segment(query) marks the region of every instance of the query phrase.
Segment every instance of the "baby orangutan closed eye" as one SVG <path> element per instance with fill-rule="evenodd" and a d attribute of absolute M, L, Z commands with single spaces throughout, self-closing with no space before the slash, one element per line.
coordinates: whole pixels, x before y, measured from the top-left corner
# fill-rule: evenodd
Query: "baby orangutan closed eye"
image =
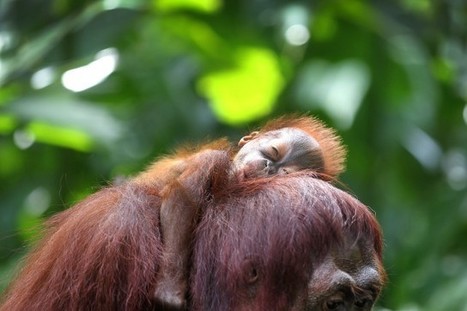
<path fill-rule="evenodd" d="M 227 175 L 227 182 L 256 178 L 266 178 L 271 176 L 288 174 L 303 170 L 309 170 L 315 173 L 319 178 L 332 181 L 344 170 L 345 150 L 334 131 L 326 127 L 316 119 L 308 117 L 284 117 L 269 122 L 260 130 L 243 137 L 238 144 L 239 150 L 232 156 L 228 144 L 209 145 L 194 153 L 188 154 L 177 154 L 173 157 L 160 160 L 139 176 L 135 181 L 146 184 L 157 182 L 161 188 L 162 202 L 160 214 L 161 230 L 164 246 L 164 250 L 155 293 L 155 300 L 161 306 L 170 310 L 183 310 L 186 306 L 186 300 L 191 238 L 199 216 L 206 205 L 213 180 Z M 226 161 L 230 162 L 228 172 L 222 171 Z"/>
<path fill-rule="evenodd" d="M 277 130 L 271 131 L 260 135 L 259 132 L 254 132 L 248 136 L 242 138 L 239 143 L 240 149 L 235 156 L 233 160 L 233 170 L 237 173 L 239 178 L 257 178 L 270 176 L 287 174 L 305 169 L 309 169 L 319 173 L 324 172 L 324 160 L 319 143 L 305 132 L 299 129 L 293 128 L 285 128 Z"/>

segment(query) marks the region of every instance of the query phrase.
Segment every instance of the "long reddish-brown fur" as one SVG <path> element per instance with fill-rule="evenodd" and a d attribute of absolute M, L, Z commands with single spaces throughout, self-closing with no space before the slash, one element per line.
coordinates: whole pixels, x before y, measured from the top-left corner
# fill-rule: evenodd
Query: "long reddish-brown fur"
<path fill-rule="evenodd" d="M 228 189 L 232 196 L 208 210 L 197 230 L 194 258 L 194 271 L 192 277 L 192 310 L 291 310 L 299 292 L 307 289 L 307 283 L 310 279 L 315 265 L 333 249 L 338 249 L 349 243 L 368 243 L 368 253 L 374 255 L 374 264 L 381 277 L 381 286 L 385 281 L 385 273 L 382 264 L 382 237 L 379 225 L 369 209 L 353 197 L 325 182 L 302 173 L 269 179 L 252 180 L 236 189 Z M 245 259 L 258 267 L 259 281 L 252 289 L 245 280 Z"/>
<path fill-rule="evenodd" d="M 212 202 L 207 208 L 195 234 L 190 286 L 191 310 L 288 310 L 312 275 L 312 266 L 333 248 L 345 243 L 344 238 L 349 236 L 356 241 L 362 239 L 370 242 L 370 249 L 380 273 L 385 275 L 381 263 L 382 242 L 380 229 L 372 213 L 357 200 L 329 184 L 304 173 L 296 173 L 291 175 L 244 182 L 215 190 Z M 71 209 L 51 218 L 48 232 L 35 251 L 29 257 L 24 268 L 10 289 L 0 311 L 30 310 L 147 310 L 151 308 L 151 296 L 161 252 L 157 206 L 161 199 L 149 190 L 130 183 L 122 186 L 102 190 Z M 259 266 L 260 283 L 253 289 L 249 287 L 244 264 Z"/>
<path fill-rule="evenodd" d="M 72 208 L 53 217 L 48 223 L 48 232 L 34 251 L 30 254 L 20 275 L 7 292 L 5 301 L 0 310 L 4 311 L 27 310 L 49 311 L 56 310 L 145 310 L 151 305 L 150 291 L 154 285 L 161 249 L 161 243 L 158 228 L 158 213 L 154 206 L 160 206 L 160 197 L 128 184 L 117 187 L 104 189 L 94 194 Z"/>

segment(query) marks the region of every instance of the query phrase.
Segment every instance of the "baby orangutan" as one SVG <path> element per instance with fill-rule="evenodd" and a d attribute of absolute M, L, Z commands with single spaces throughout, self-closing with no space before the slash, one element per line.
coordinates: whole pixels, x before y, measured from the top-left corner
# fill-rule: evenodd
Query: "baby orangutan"
<path fill-rule="evenodd" d="M 193 154 L 180 157 L 178 156 L 157 162 L 147 171 L 141 175 L 140 180 L 150 181 L 153 176 L 167 176 L 162 183 L 163 189 L 160 216 L 162 236 L 164 245 L 164 254 L 160 269 L 155 295 L 157 303 L 170 310 L 183 310 L 186 306 L 191 238 L 200 214 L 207 202 L 214 179 L 225 175 L 229 181 L 257 178 L 266 178 L 270 176 L 283 175 L 303 170 L 309 170 L 317 174 L 317 178 L 332 181 L 344 170 L 345 150 L 334 131 L 326 127 L 318 120 L 308 117 L 284 117 L 269 122 L 260 130 L 243 137 L 238 144 L 239 150 L 232 157 L 227 144 L 215 145 L 214 148 L 208 146 Z M 222 171 L 222 167 L 227 167 L 227 170 Z"/>

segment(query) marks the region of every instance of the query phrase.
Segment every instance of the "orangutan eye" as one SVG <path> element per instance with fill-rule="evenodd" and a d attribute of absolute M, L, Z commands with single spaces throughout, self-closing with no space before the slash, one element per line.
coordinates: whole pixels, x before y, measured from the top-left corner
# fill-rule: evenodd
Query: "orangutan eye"
<path fill-rule="evenodd" d="M 354 304 L 357 308 L 365 308 L 372 305 L 372 301 L 369 299 L 359 299 L 355 301 Z"/>
<path fill-rule="evenodd" d="M 271 147 L 262 151 L 262 154 L 267 158 L 274 162 L 280 160 L 280 154 L 278 148 L 274 146 L 271 146 Z"/>
<path fill-rule="evenodd" d="M 279 158 L 279 150 L 274 146 L 271 147 L 272 153 L 272 154 L 276 159 Z"/>

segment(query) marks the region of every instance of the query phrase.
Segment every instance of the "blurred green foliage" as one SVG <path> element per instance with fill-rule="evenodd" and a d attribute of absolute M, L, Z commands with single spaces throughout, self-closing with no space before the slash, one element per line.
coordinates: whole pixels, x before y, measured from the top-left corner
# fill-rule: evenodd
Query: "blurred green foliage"
<path fill-rule="evenodd" d="M 4 289 L 47 216 L 66 208 L 115 178 L 130 175 L 145 167 L 154 157 L 169 152 L 179 144 L 226 136 L 234 140 L 269 117 L 291 112 L 311 112 L 339 130 L 349 148 L 348 169 L 342 180 L 360 199 L 374 209 L 384 229 L 386 245 L 385 259 L 390 281 L 379 303 L 380 310 L 467 310 L 467 104 L 467 1 L 381 0 L 368 2 L 355 0 L 284 1 L 280 0 L 161 0 L 157 1 L 129 0 L 7 0 L 0 3 L 0 287 Z"/>

